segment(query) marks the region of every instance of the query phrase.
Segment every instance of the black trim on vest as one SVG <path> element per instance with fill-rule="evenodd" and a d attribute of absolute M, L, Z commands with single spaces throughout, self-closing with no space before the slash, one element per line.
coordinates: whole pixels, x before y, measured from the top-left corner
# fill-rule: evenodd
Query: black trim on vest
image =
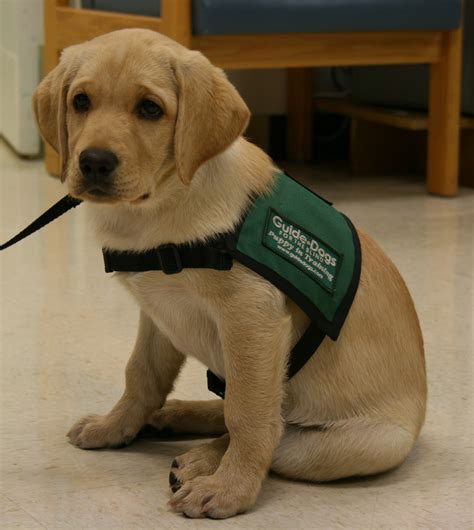
<path fill-rule="evenodd" d="M 288 367 L 288 379 L 292 378 L 309 360 L 319 347 L 327 335 L 318 328 L 317 324 L 312 322 L 298 341 L 291 351 Z"/>
<path fill-rule="evenodd" d="M 342 319 L 343 324 L 351 307 L 359 286 L 361 272 L 362 256 L 360 240 L 356 230 L 352 222 L 345 214 L 341 214 L 346 221 L 351 231 L 354 247 L 354 272 L 350 283 L 347 290 L 346 294 L 339 307 L 339 310 L 337 316 Z"/>
<path fill-rule="evenodd" d="M 333 203 L 320 195 L 306 186 L 306 185 L 294 178 L 289 174 L 285 171 L 283 169 L 283 172 L 288 178 L 302 187 L 307 191 L 321 200 L 330 206 L 333 206 Z"/>

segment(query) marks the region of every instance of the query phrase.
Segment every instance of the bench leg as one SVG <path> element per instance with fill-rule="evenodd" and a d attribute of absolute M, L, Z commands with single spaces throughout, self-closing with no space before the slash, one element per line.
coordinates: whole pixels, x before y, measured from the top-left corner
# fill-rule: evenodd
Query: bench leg
<path fill-rule="evenodd" d="M 446 32 L 443 36 L 443 47 L 441 60 L 431 65 L 430 80 L 428 142 L 427 187 L 429 193 L 445 196 L 455 196 L 458 191 L 459 163 L 461 83 L 462 29 Z"/>
<path fill-rule="evenodd" d="M 45 0 L 44 5 L 44 20 L 45 40 L 43 54 L 43 74 L 45 75 L 53 69 L 58 64 L 60 51 L 57 45 L 57 31 L 56 8 L 59 6 L 68 6 L 68 0 Z M 46 169 L 51 175 L 59 176 L 59 157 L 52 147 L 45 143 L 45 161 Z"/>
<path fill-rule="evenodd" d="M 184 46 L 190 47 L 192 34 L 192 11 L 191 0 L 161 0 L 161 16 L 163 29 L 159 31 L 175 40 Z"/>
<path fill-rule="evenodd" d="M 287 106 L 288 122 L 287 145 L 287 155 L 289 159 L 299 161 L 307 161 L 311 159 L 312 153 L 312 126 L 313 104 L 313 88 L 314 68 L 290 68 L 287 72 Z"/>

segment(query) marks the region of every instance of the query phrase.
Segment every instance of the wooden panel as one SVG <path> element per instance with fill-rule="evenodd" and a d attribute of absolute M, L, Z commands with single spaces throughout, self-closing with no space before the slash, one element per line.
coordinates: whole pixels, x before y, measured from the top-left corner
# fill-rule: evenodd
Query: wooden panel
<path fill-rule="evenodd" d="M 460 163 L 460 181 L 462 185 L 474 188 L 474 130 L 463 131 L 461 136 Z"/>
<path fill-rule="evenodd" d="M 416 131 L 417 130 L 428 130 L 428 117 L 427 113 L 382 107 L 357 104 L 344 99 L 328 98 L 316 98 L 314 101 L 314 109 L 319 111 L 350 116 L 354 118 L 362 119 L 368 122 Z M 474 129 L 474 117 L 462 117 L 460 124 L 461 128 L 470 129 Z"/>
<path fill-rule="evenodd" d="M 43 74 L 45 75 L 54 68 L 58 61 L 58 53 L 56 44 L 57 38 L 56 8 L 58 5 L 62 6 L 67 5 L 67 0 L 44 0 L 44 26 L 45 42 L 43 54 Z"/>
<path fill-rule="evenodd" d="M 45 164 L 47 172 L 52 176 L 59 177 L 60 171 L 59 164 L 60 166 L 59 160 L 59 156 L 53 148 L 46 143 L 44 143 L 45 153 Z"/>
<path fill-rule="evenodd" d="M 426 131 L 416 131 L 398 128 L 378 123 L 370 122 L 354 117 L 351 122 L 351 133 L 350 152 L 351 168 L 357 174 L 411 173 L 415 172 L 420 173 L 425 172 L 426 158 Z"/>
<path fill-rule="evenodd" d="M 193 36 L 191 43 L 193 48 L 201 51 L 215 64 L 221 67 L 234 69 L 245 68 L 262 68 L 328 66 L 413 63 L 431 63 L 440 60 L 442 31 L 396 31 L 394 32 L 338 33 L 263 34 L 256 35 L 202 36 Z"/>
<path fill-rule="evenodd" d="M 58 7 L 56 12 L 57 26 L 58 30 L 57 39 L 57 45 L 58 49 L 62 49 L 68 46 L 82 42 L 111 31 L 133 27 L 138 28 L 144 28 L 159 31 L 162 29 L 162 18 L 140 16 L 93 10 L 88 10 L 65 7 Z"/>
<path fill-rule="evenodd" d="M 312 130 L 314 70 L 311 68 L 293 68 L 288 70 L 287 75 L 287 111 L 288 117 L 287 140 L 287 154 L 289 159 L 299 161 L 310 161 L 312 154 Z"/>
<path fill-rule="evenodd" d="M 254 144 L 258 146 L 268 153 L 270 149 L 270 117 L 266 115 L 252 115 L 248 126 L 244 133 L 245 138 Z"/>
<path fill-rule="evenodd" d="M 426 131 L 413 131 L 367 122 L 361 119 L 353 119 L 351 130 L 351 166 L 354 172 L 360 174 L 407 173 L 424 173 L 426 169 L 426 161 L 427 135 Z M 460 161 L 460 181 L 463 186 L 474 187 L 474 129 L 466 129 L 461 132 Z"/>
<path fill-rule="evenodd" d="M 458 188 L 459 162 L 460 115 L 461 85 L 462 30 L 455 30 L 444 34 L 442 57 L 439 63 L 431 65 L 430 84 L 429 115 L 428 159 L 427 172 L 427 187 L 429 192 L 445 196 L 453 196 L 457 194 Z"/>
<path fill-rule="evenodd" d="M 404 129 L 417 130 L 426 130 L 428 125 L 427 113 L 408 112 L 392 109 L 356 104 L 347 100 L 340 99 L 320 98 L 314 99 L 314 106 L 315 110 L 329 113 L 339 114 L 361 119 L 365 121 Z"/>
<path fill-rule="evenodd" d="M 45 75 L 55 67 L 59 59 L 59 53 L 57 45 L 57 25 L 56 10 L 58 6 L 67 6 L 69 0 L 44 0 L 44 21 L 45 43 L 43 53 L 43 75 Z M 47 171 L 51 174 L 57 176 L 59 175 L 59 157 L 52 147 L 44 142 L 45 154 L 45 162 Z"/>
<path fill-rule="evenodd" d="M 191 0 L 161 0 L 161 7 L 162 27 L 161 31 L 166 35 L 182 44 L 183 45 L 189 47 L 191 42 L 192 25 L 191 8 Z"/>

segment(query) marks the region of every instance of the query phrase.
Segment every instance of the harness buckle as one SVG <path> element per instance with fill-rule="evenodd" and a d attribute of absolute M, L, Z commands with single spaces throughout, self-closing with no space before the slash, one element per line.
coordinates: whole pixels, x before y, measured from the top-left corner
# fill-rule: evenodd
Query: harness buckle
<path fill-rule="evenodd" d="M 233 263 L 233 257 L 229 253 L 222 250 L 216 249 L 213 258 L 215 260 L 213 264 L 213 268 L 224 271 L 232 269 Z"/>
<path fill-rule="evenodd" d="M 161 268 L 164 273 L 168 275 L 179 273 L 183 270 L 183 267 L 178 248 L 175 244 L 165 244 L 161 245 L 157 248 L 157 252 L 160 263 Z"/>

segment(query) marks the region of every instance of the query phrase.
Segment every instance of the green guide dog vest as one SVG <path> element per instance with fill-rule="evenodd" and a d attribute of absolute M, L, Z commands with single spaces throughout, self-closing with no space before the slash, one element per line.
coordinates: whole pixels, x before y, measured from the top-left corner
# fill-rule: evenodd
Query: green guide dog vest
<path fill-rule="evenodd" d="M 359 281 L 361 263 L 359 238 L 350 220 L 334 208 L 326 201 L 283 173 L 277 173 L 276 184 L 271 194 L 257 199 L 232 239 L 230 250 L 235 259 L 264 276 L 296 302 L 318 328 L 336 341 L 354 297 Z"/>
<path fill-rule="evenodd" d="M 357 290 L 360 277 L 361 255 L 359 238 L 350 220 L 329 203 L 282 172 L 277 172 L 271 192 L 255 199 L 234 232 L 216 235 L 210 242 L 175 245 L 171 243 L 143 252 L 103 250 L 106 272 L 120 271 L 131 272 L 161 271 L 165 274 L 177 274 L 185 268 L 206 268 L 225 271 L 231 269 L 234 259 L 264 277 L 294 301 L 309 316 L 310 324 L 292 350 L 289 358 L 288 377 L 295 376 L 317 349 L 327 334 L 333 340 L 337 340 Z M 0 246 L 0 250 L 7 249 L 82 202 L 67 195 L 11 240 Z M 208 385 L 210 390 L 224 398 L 225 382 L 208 370 Z"/>
<path fill-rule="evenodd" d="M 310 325 L 290 353 L 288 377 L 294 376 L 313 354 L 327 335 L 333 340 L 337 339 L 352 303 L 359 283 L 361 262 L 360 241 L 350 220 L 334 208 L 329 203 L 282 172 L 277 172 L 272 192 L 256 199 L 234 232 L 218 235 L 211 241 L 205 244 L 176 245 L 166 244 L 144 253 L 104 251 L 106 271 L 134 271 L 161 270 L 168 275 L 178 273 L 184 268 L 210 268 L 220 270 L 230 270 L 234 259 L 264 277 L 294 301 L 310 318 Z M 208 387 L 223 398 L 225 390 L 225 382 L 208 370 Z"/>

